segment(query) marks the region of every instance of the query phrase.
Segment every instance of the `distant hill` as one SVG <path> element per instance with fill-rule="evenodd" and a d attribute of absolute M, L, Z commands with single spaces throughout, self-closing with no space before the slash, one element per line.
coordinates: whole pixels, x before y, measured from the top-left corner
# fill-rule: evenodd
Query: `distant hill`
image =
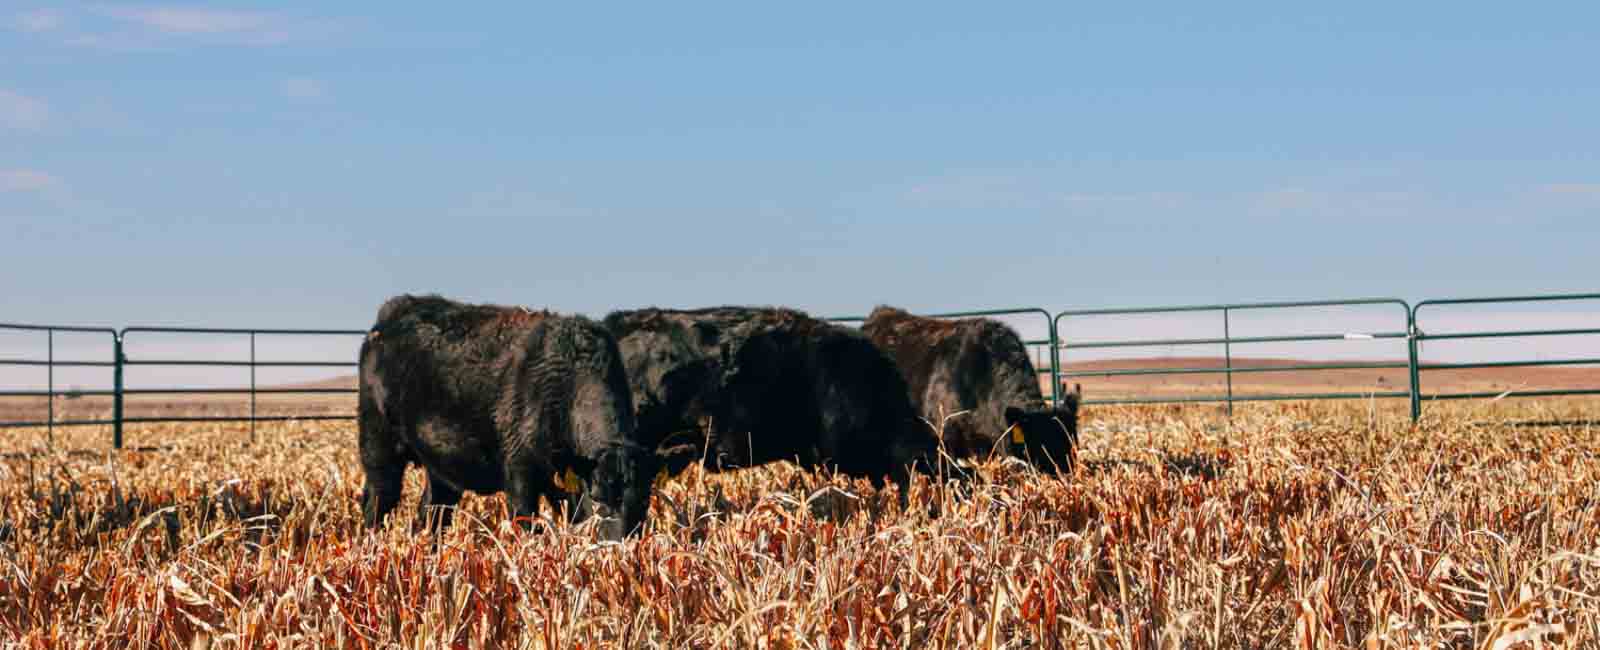
<path fill-rule="evenodd" d="M 328 388 L 349 389 L 353 389 L 357 388 L 357 379 L 355 375 L 347 375 L 338 377 L 320 380 L 280 385 L 274 388 L 311 389 L 324 389 Z"/>
<path fill-rule="evenodd" d="M 1387 392 L 1409 390 L 1409 379 L 1404 360 L 1326 361 L 1298 359 L 1246 358 L 1234 357 L 1231 362 L 1234 368 L 1277 368 L 1316 364 L 1392 363 L 1400 368 L 1234 372 L 1232 380 L 1235 392 L 1305 392 L 1314 390 Z M 1424 370 L 1421 375 L 1422 393 L 1481 391 L 1529 390 L 1556 388 L 1600 388 L 1600 366 L 1570 366 L 1566 367 L 1530 367 Z M 1063 384 L 1082 383 L 1086 390 L 1106 394 L 1179 394 L 1187 392 L 1210 392 L 1228 381 L 1224 373 L 1205 374 L 1184 374 L 1110 375 L 1063 378 Z M 1172 368 L 1225 368 L 1225 360 L 1219 357 L 1162 357 L 1158 358 L 1085 361 L 1064 364 L 1063 373 L 1092 373 L 1096 371 Z"/>
<path fill-rule="evenodd" d="M 1600 388 L 1600 366 L 1583 367 L 1539 367 L 1456 370 L 1427 370 L 1422 373 L 1423 392 L 1527 390 L 1546 388 Z M 1406 391 L 1409 383 L 1406 368 L 1302 371 L 1234 372 L 1235 392 L 1302 392 L 1316 389 L 1346 391 Z M 1063 377 L 1063 384 L 1083 383 L 1086 390 L 1098 393 L 1131 394 L 1209 392 L 1226 383 L 1226 374 L 1169 374 Z M 1063 372 L 1078 373 L 1113 370 L 1171 368 L 1224 368 L 1224 359 L 1217 357 L 1161 357 L 1073 362 L 1063 364 Z M 1296 359 L 1235 357 L 1232 362 L 1234 368 L 1275 368 L 1305 365 L 1343 363 L 1392 363 L 1404 366 L 1405 360 L 1327 361 Z M 333 388 L 354 389 L 357 384 L 354 374 L 327 379 L 281 386 L 287 388 Z M 1048 377 L 1041 377 L 1041 384 L 1048 390 Z"/>

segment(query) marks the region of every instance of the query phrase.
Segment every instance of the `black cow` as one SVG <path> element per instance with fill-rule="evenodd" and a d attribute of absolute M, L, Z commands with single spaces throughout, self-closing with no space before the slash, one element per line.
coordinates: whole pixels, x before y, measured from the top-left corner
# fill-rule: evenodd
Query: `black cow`
<path fill-rule="evenodd" d="M 891 359 L 858 332 L 784 308 L 721 307 L 695 310 L 646 309 L 611 313 L 605 320 L 606 327 L 617 337 L 636 399 L 641 443 L 653 442 L 666 451 L 668 470 L 677 471 L 697 457 L 708 469 L 721 470 L 789 459 L 804 467 L 831 466 L 846 474 L 865 477 L 881 488 L 886 474 L 899 484 L 901 505 L 907 504 L 910 466 L 928 474 L 937 466 L 937 438 L 916 416 L 903 379 Z"/>
<path fill-rule="evenodd" d="M 610 332 L 588 319 L 500 306 L 463 304 L 435 296 L 400 296 L 386 301 L 361 348 L 358 409 L 360 458 L 367 477 L 363 497 L 366 524 L 375 527 L 398 504 L 405 465 L 414 461 L 427 469 L 428 482 L 421 507 L 442 506 L 437 524 L 444 525 L 464 489 L 485 494 L 505 490 L 511 511 L 518 517 L 535 514 L 539 497 L 566 502 L 574 519 L 590 515 L 597 503 L 619 516 L 620 522 L 605 525 L 605 536 L 616 539 L 637 529 L 648 512 L 651 481 L 659 467 L 653 450 L 636 444 L 633 408 L 621 355 Z"/>
<path fill-rule="evenodd" d="M 1036 467 L 1048 472 L 1071 469 L 1077 437 L 1077 417 L 1082 389 L 1069 392 L 1057 408 L 1046 408 L 1035 368 L 1019 335 L 1005 324 L 987 318 L 950 320 L 919 317 L 891 307 L 879 306 L 867 318 L 862 331 L 895 359 L 908 383 L 913 401 L 925 416 L 935 419 L 966 411 L 943 422 L 943 438 L 946 450 L 954 457 L 984 457 L 1002 447 L 1011 455 L 1030 459 Z"/>

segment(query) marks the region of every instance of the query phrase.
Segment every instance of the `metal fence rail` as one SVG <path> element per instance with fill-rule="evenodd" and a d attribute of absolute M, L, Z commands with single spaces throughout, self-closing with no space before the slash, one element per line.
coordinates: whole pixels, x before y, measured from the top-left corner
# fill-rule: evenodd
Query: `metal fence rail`
<path fill-rule="evenodd" d="M 1059 345 L 1056 328 L 1056 321 L 1046 309 L 1035 307 L 1012 308 L 917 314 L 922 317 L 946 319 L 953 318 L 976 318 L 998 316 L 1025 315 L 1037 315 L 1042 317 L 1048 337 L 1044 339 L 1024 339 L 1024 346 L 1037 349 L 1042 348 L 1049 351 L 1047 368 L 1035 367 L 1035 374 L 1051 376 L 1051 389 L 1049 397 L 1052 405 L 1060 403 L 1060 375 L 1059 356 L 1055 351 Z M 864 323 L 866 316 L 840 316 L 825 319 L 833 322 L 848 323 Z"/>
<path fill-rule="evenodd" d="M 57 395 L 95 396 L 115 396 L 117 391 L 91 390 L 73 390 L 58 394 L 55 384 L 55 368 L 60 367 L 101 367 L 115 369 L 117 365 L 115 359 L 119 349 L 117 332 L 112 328 L 0 323 L 0 331 L 40 332 L 45 336 L 46 359 L 15 358 L 0 358 L 0 366 L 22 367 L 27 366 L 47 368 L 46 390 L 0 390 L 0 397 L 42 397 L 47 401 L 46 420 L 0 421 L 0 428 L 37 427 L 46 427 L 48 439 L 53 442 L 54 426 L 99 425 L 115 425 L 118 414 L 114 414 L 111 420 L 57 420 L 55 416 L 55 403 Z M 55 355 L 56 336 L 57 332 L 64 333 L 107 335 L 113 340 L 113 359 L 105 361 L 67 360 L 56 360 Z"/>
<path fill-rule="evenodd" d="M 1397 298 L 1245 303 L 1121 309 L 1066 310 L 1054 314 L 1036 307 L 945 312 L 922 315 L 937 318 L 967 318 L 1005 316 L 1041 316 L 1047 338 L 1024 340 L 1026 346 L 1047 351 L 1048 361 L 1034 364 L 1037 374 L 1051 377 L 1050 400 L 1060 402 L 1063 378 L 1163 375 L 1224 375 L 1226 388 L 1223 394 L 1167 397 L 1135 397 L 1085 400 L 1086 404 L 1226 403 L 1231 415 L 1234 402 L 1376 398 L 1409 398 L 1413 420 L 1420 419 L 1422 401 L 1517 397 L 1600 395 L 1600 388 L 1556 388 L 1496 392 L 1476 391 L 1423 393 L 1423 372 L 1468 369 L 1600 365 L 1600 357 L 1426 363 L 1419 360 L 1420 345 L 1427 341 L 1576 336 L 1600 336 L 1600 327 L 1469 331 L 1429 334 L 1421 325 L 1424 308 L 1431 313 L 1452 306 L 1521 303 L 1600 301 L 1600 293 L 1424 300 L 1412 306 Z M 351 394 L 357 389 L 317 387 L 260 387 L 256 381 L 258 368 L 357 368 L 356 361 L 259 359 L 257 355 L 258 338 L 276 336 L 364 336 L 367 330 L 151 327 L 108 328 L 0 323 L 0 332 L 35 332 L 43 336 L 44 357 L 0 357 L 0 367 L 42 367 L 47 372 L 43 390 L 0 390 L 0 398 L 44 398 L 49 403 L 43 420 L 0 421 L 0 428 L 46 427 L 52 439 L 55 426 L 111 425 L 114 447 L 122 447 L 124 423 L 250 421 L 253 439 L 257 421 L 352 419 L 351 415 L 259 415 L 257 396 L 289 394 Z M 1361 307 L 1396 307 L 1401 312 L 1392 329 L 1358 333 L 1333 332 L 1288 335 L 1232 336 L 1232 316 L 1238 312 L 1306 308 Z M 1234 390 L 1234 374 L 1391 369 L 1408 371 L 1408 390 L 1351 393 L 1325 392 L 1237 395 Z M 1067 343 L 1073 318 L 1215 312 L 1220 318 L 1222 337 L 1106 340 Z M 1234 345 L 1342 341 L 1405 340 L 1408 358 L 1403 361 L 1362 361 L 1234 366 Z M 1222 367 L 1190 366 L 1063 371 L 1063 355 L 1073 350 L 1197 346 L 1223 346 Z M 172 358 L 126 358 L 127 337 L 150 334 L 249 337 L 248 359 Z M 126 417 L 124 400 L 129 395 L 248 395 L 249 415 Z M 124 374 L 128 366 L 205 367 L 249 368 L 249 386 L 220 388 L 192 387 L 126 388 Z M 57 334 L 110 337 L 111 359 L 56 359 Z M 110 419 L 57 419 L 55 403 L 57 396 L 111 397 L 112 406 Z M 108 368 L 112 373 L 111 390 L 57 390 L 55 369 L 60 368 Z M 848 316 L 827 319 L 832 321 L 861 323 L 866 317 Z"/>
<path fill-rule="evenodd" d="M 1363 369 L 1409 369 L 1408 362 L 1357 362 L 1234 367 L 1232 354 L 1234 345 L 1408 338 L 1410 310 L 1408 303 L 1398 298 L 1367 298 L 1362 299 L 1247 303 L 1138 308 L 1069 310 L 1060 312 L 1053 319 L 1053 332 L 1064 341 L 1070 339 L 1070 331 L 1062 322 L 1067 319 L 1090 317 L 1214 312 L 1219 314 L 1223 335 L 1218 338 L 1131 339 L 1058 344 L 1057 358 L 1068 350 L 1223 345 L 1223 367 L 1183 366 L 1151 368 L 1092 370 L 1057 373 L 1057 385 L 1064 378 L 1151 375 L 1194 375 L 1219 374 L 1225 376 L 1225 393 L 1218 395 L 1171 397 L 1141 397 L 1085 400 L 1084 404 L 1131 404 L 1225 402 L 1231 415 L 1235 402 L 1317 399 L 1399 398 L 1410 396 L 1408 391 L 1345 393 L 1299 393 L 1272 395 L 1234 395 L 1233 376 L 1237 373 L 1261 373 Z M 1357 306 L 1394 306 L 1400 311 L 1395 330 L 1366 333 L 1336 333 L 1301 335 L 1234 337 L 1231 333 L 1234 312 L 1326 307 L 1353 307 Z"/>
<path fill-rule="evenodd" d="M 176 422 L 250 422 L 253 439 L 256 422 L 351 419 L 350 415 L 303 414 L 262 416 L 257 413 L 257 396 L 280 394 L 354 394 L 356 389 L 315 387 L 293 388 L 263 388 L 257 385 L 257 368 L 355 368 L 356 362 L 260 360 L 257 356 L 257 339 L 263 336 L 362 336 L 366 330 L 244 329 L 166 327 L 130 327 L 119 330 L 111 328 L 0 323 L 0 331 L 40 332 L 43 336 L 44 358 L 0 358 L 0 367 L 42 367 L 47 370 L 44 390 L 0 390 L 0 398 L 44 398 L 47 403 L 43 420 L 0 421 L 0 428 L 45 427 L 52 443 L 56 426 L 112 426 L 113 447 L 122 448 L 125 424 Z M 239 360 L 191 359 L 129 359 L 124 351 L 128 336 L 141 333 L 248 336 L 250 358 Z M 125 371 L 130 366 L 158 366 L 241 367 L 250 369 L 248 387 L 228 388 L 173 387 L 131 389 L 125 387 Z M 249 396 L 249 414 L 238 416 L 184 416 L 128 417 L 125 412 L 127 396 L 152 395 L 231 395 Z M 110 340 L 111 358 L 103 361 L 56 359 L 57 333 L 106 335 Z M 64 396 L 111 397 L 111 417 L 104 419 L 56 419 L 55 400 Z M 112 373 L 110 390 L 58 390 L 55 373 L 57 368 L 106 368 Z"/>
<path fill-rule="evenodd" d="M 257 356 L 257 341 L 262 336 L 363 336 L 367 330 L 226 328 L 164 327 L 125 327 L 118 333 L 119 347 L 125 348 L 129 337 L 138 334 L 175 334 L 209 336 L 248 336 L 250 358 L 243 360 L 186 359 L 161 358 L 149 359 L 132 359 L 120 354 L 119 377 L 122 369 L 129 366 L 199 367 L 240 367 L 249 369 L 249 388 L 220 388 L 168 387 L 152 389 L 123 389 L 119 378 L 117 395 L 119 423 L 114 432 L 114 446 L 121 448 L 121 423 L 196 422 L 250 422 L 253 441 L 257 422 L 296 420 L 325 420 L 354 419 L 349 415 L 326 415 L 318 414 L 259 416 L 257 412 L 257 396 L 265 394 L 354 394 L 358 390 L 351 388 L 260 388 L 257 384 L 257 368 L 356 368 L 358 363 L 321 360 L 298 361 L 260 360 Z M 126 417 L 121 415 L 122 395 L 180 395 L 185 394 L 236 394 L 249 396 L 249 416 L 186 416 Z"/>
<path fill-rule="evenodd" d="M 1425 371 L 1520 367 L 1569 366 L 1600 364 L 1600 358 L 1534 359 L 1457 363 L 1423 363 L 1418 361 L 1419 345 L 1426 341 L 1600 335 L 1600 328 L 1539 329 L 1456 332 L 1440 334 L 1427 334 L 1421 323 L 1420 313 L 1426 306 L 1437 309 L 1451 306 L 1589 301 L 1600 301 L 1600 293 L 1586 293 L 1423 300 L 1411 309 L 1411 379 L 1412 389 L 1411 412 L 1413 420 L 1421 418 L 1421 401 L 1428 401 L 1514 397 L 1532 397 L 1600 395 L 1600 388 L 1547 389 L 1512 391 L 1481 391 L 1423 394 L 1420 375 Z"/>

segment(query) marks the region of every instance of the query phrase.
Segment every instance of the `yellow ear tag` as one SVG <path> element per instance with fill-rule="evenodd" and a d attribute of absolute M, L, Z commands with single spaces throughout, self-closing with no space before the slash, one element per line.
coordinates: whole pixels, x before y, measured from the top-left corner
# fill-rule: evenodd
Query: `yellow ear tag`
<path fill-rule="evenodd" d="M 652 487 L 655 489 L 659 489 L 668 481 L 669 477 L 665 468 L 662 468 L 654 478 Z"/>
<path fill-rule="evenodd" d="M 1025 444 L 1024 428 L 1019 424 L 1013 424 L 1010 430 L 1011 432 L 1011 442 L 1018 444 Z"/>
<path fill-rule="evenodd" d="M 556 476 L 556 483 L 562 490 L 568 493 L 576 493 L 579 489 L 579 485 L 578 478 L 569 466 L 563 474 Z"/>

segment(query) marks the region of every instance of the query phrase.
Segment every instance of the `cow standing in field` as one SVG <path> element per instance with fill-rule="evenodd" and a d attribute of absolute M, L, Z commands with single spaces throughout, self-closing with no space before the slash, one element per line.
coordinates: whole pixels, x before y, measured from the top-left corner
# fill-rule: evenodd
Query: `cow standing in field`
<path fill-rule="evenodd" d="M 804 467 L 829 466 L 849 475 L 865 477 L 881 488 L 887 474 L 899 487 L 902 506 L 909 501 L 909 467 L 929 473 L 937 466 L 937 439 L 916 416 L 895 363 L 861 334 L 786 308 L 721 307 L 696 310 L 645 309 L 612 313 L 604 321 L 618 340 L 636 402 L 642 441 L 653 441 L 665 450 L 669 470 L 677 471 L 698 457 L 712 470 L 752 466 L 780 460 L 793 461 Z M 686 443 L 675 445 L 671 434 L 690 433 Z"/>
<path fill-rule="evenodd" d="M 485 494 L 505 490 L 511 512 L 520 517 L 536 514 L 539 497 L 566 503 L 573 518 L 590 515 L 598 503 L 621 520 L 605 526 L 604 535 L 614 539 L 633 532 L 645 518 L 657 462 L 654 450 L 636 444 L 633 407 L 622 360 L 612 335 L 589 319 L 501 306 L 464 304 L 438 297 L 404 295 L 386 301 L 359 352 L 359 455 L 367 478 L 363 496 L 366 524 L 376 527 L 398 503 L 405 466 L 413 461 L 427 469 L 427 485 L 420 507 L 441 506 L 437 522 L 442 526 L 465 489 Z"/>
<path fill-rule="evenodd" d="M 1077 414 L 1081 396 L 1079 388 L 1067 394 L 1057 408 L 1046 408 L 1037 374 L 1020 337 L 1008 325 L 989 319 L 944 320 L 916 316 L 892 307 L 879 306 L 867 318 L 862 331 L 896 360 L 909 385 L 911 397 L 923 414 L 937 422 L 939 418 L 963 411 L 967 413 L 948 418 L 943 425 L 943 443 L 952 457 L 984 457 L 1002 448 L 1014 456 L 1030 459 L 1035 466 L 1047 472 L 1071 469 L 1077 437 Z"/>

